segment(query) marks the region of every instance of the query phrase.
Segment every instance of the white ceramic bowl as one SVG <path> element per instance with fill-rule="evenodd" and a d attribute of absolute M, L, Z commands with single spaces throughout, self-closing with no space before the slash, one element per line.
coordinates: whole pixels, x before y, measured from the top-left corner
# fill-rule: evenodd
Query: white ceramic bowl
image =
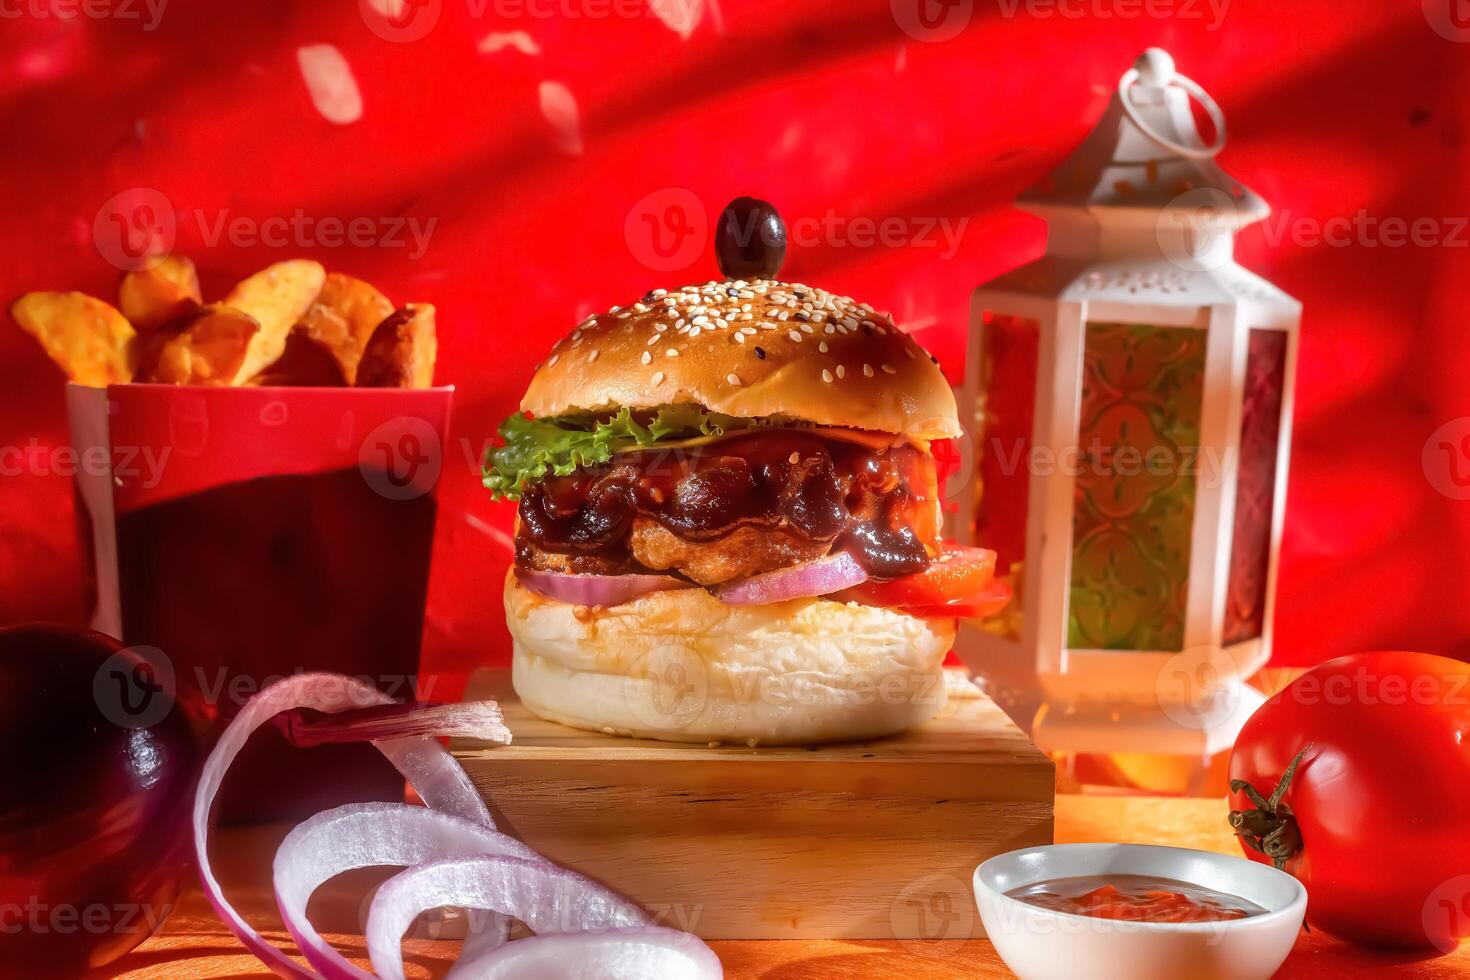
<path fill-rule="evenodd" d="M 1009 968 L 1024 980 L 1266 980 L 1277 970 L 1297 940 L 1307 905 L 1306 889 L 1294 878 L 1271 867 L 1241 858 L 1182 848 L 1113 844 L 1065 844 L 1027 848 L 1000 855 L 982 863 L 973 876 L 980 916 L 990 941 Z M 1115 874 L 1148 875 L 1193 883 L 1243 898 L 1267 910 L 1264 914 L 1228 921 L 1185 923 L 1142 923 L 1098 918 L 1048 910 L 1005 896 L 1007 891 L 1056 878 Z"/>

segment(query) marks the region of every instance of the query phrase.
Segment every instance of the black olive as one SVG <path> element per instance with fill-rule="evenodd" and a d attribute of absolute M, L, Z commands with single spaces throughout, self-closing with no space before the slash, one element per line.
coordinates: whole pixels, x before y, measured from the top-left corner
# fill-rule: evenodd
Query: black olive
<path fill-rule="evenodd" d="M 787 247 L 787 230 L 774 206 L 765 201 L 749 197 L 740 197 L 731 202 L 721 213 L 716 229 L 715 246 L 717 260 L 722 273 L 728 279 L 775 279 L 779 273 Z"/>

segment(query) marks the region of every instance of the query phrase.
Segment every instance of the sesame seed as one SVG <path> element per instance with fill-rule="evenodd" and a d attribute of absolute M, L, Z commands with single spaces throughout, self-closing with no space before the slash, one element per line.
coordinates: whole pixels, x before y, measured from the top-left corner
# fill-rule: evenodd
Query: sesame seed
<path fill-rule="evenodd" d="M 758 346 L 754 347 L 754 351 L 758 359 L 762 360 L 766 359 L 766 353 L 764 349 Z"/>
<path fill-rule="evenodd" d="M 651 363 L 652 359 L 652 354 L 646 350 L 641 354 L 641 362 L 646 365 Z"/>
<path fill-rule="evenodd" d="M 821 373 L 822 379 L 825 383 L 832 383 L 833 377 L 831 370 L 823 369 Z"/>
<path fill-rule="evenodd" d="M 662 383 L 665 376 L 662 370 L 654 373 L 651 380 L 653 385 L 655 387 Z"/>
<path fill-rule="evenodd" d="M 793 451 L 788 458 L 788 462 L 794 465 L 800 462 L 800 456 L 799 452 Z"/>
<path fill-rule="evenodd" d="M 829 353 L 829 346 L 826 341 L 821 341 L 819 344 L 819 351 L 822 353 Z"/>
<path fill-rule="evenodd" d="M 691 339 L 696 337 L 701 333 L 701 328 L 697 326 L 694 326 L 690 328 L 688 335 Z"/>
<path fill-rule="evenodd" d="M 560 354 L 554 354 L 548 359 L 547 364 L 549 366 L 554 366 L 558 362 Z"/>
<path fill-rule="evenodd" d="M 824 328 L 824 333 L 831 335 L 836 332 L 836 328 L 830 323 L 827 323 Z"/>
<path fill-rule="evenodd" d="M 863 375 L 870 378 L 874 376 L 874 371 L 871 365 L 865 362 L 862 366 Z"/>
<path fill-rule="evenodd" d="M 917 358 L 912 348 L 908 347 L 904 347 L 904 351 L 910 360 Z"/>
<path fill-rule="evenodd" d="M 666 349 L 665 353 L 667 357 L 677 357 L 679 353 L 677 349 L 672 347 Z"/>
<path fill-rule="evenodd" d="M 646 346 L 652 346 L 660 340 L 659 335 L 656 333 L 649 337 L 645 343 Z"/>
<path fill-rule="evenodd" d="M 733 373 L 729 373 L 726 378 L 727 382 L 734 386 L 740 386 L 742 383 L 739 377 Z"/>
<path fill-rule="evenodd" d="M 836 370 L 836 375 L 839 379 L 845 377 L 845 366 L 839 365 Z"/>
<path fill-rule="evenodd" d="M 596 361 L 600 354 L 600 349 L 593 349 L 589 354 L 587 361 L 589 364 Z"/>
<path fill-rule="evenodd" d="M 802 333 L 810 334 L 814 334 L 814 329 L 811 325 L 807 324 L 803 324 L 801 328 Z"/>
<path fill-rule="evenodd" d="M 880 369 L 885 373 L 890 375 L 894 375 L 898 372 L 890 365 L 885 363 L 880 365 Z"/>
<path fill-rule="evenodd" d="M 691 323 L 701 325 L 709 322 L 709 317 L 703 314 L 696 316 L 692 319 Z"/>
<path fill-rule="evenodd" d="M 733 339 L 738 343 L 744 344 L 745 340 L 745 335 L 737 332 L 732 335 Z"/>
<path fill-rule="evenodd" d="M 668 330 L 668 325 L 664 323 L 657 323 L 655 326 L 655 330 L 659 333 L 664 333 Z"/>
<path fill-rule="evenodd" d="M 800 343 L 801 341 L 801 334 L 795 330 L 791 330 L 787 334 L 793 342 Z"/>

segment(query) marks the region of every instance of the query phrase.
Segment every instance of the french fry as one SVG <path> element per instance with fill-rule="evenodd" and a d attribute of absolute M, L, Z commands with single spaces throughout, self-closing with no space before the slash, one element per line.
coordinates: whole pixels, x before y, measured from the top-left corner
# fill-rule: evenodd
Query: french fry
<path fill-rule="evenodd" d="M 357 370 L 356 387 L 428 388 L 432 386 L 437 347 L 434 306 L 426 304 L 411 304 L 394 312 L 377 326 L 368 342 Z"/>
<path fill-rule="evenodd" d="M 131 381 L 133 375 L 130 358 L 136 332 L 126 318 L 115 308 L 103 301 L 79 292 L 39 292 L 23 295 L 11 308 L 12 315 L 19 325 L 39 341 L 48 354 L 75 383 L 96 387 Z"/>
<path fill-rule="evenodd" d="M 147 333 L 193 310 L 203 302 L 196 269 L 193 262 L 184 256 L 170 255 L 154 267 L 130 272 L 125 275 L 119 288 L 119 309 L 138 331 Z"/>
<path fill-rule="evenodd" d="M 238 283 L 220 304 L 242 311 L 254 319 L 259 326 L 243 363 L 232 382 L 242 383 L 257 375 L 282 356 L 291 328 L 300 320 L 320 294 L 325 278 L 325 270 L 319 263 L 308 260 L 292 260 L 274 264 Z"/>
<path fill-rule="evenodd" d="M 198 309 L 161 327 L 145 341 L 138 372 L 138 380 L 167 384 L 234 385 L 254 340 L 261 330 L 259 323 L 247 313 L 223 304 L 212 304 Z"/>
<path fill-rule="evenodd" d="M 394 312 L 391 302 L 377 289 L 365 281 L 339 273 L 326 274 L 320 295 L 296 326 L 296 331 L 332 352 L 349 386 L 355 382 L 359 362 L 368 341 L 379 324 Z"/>

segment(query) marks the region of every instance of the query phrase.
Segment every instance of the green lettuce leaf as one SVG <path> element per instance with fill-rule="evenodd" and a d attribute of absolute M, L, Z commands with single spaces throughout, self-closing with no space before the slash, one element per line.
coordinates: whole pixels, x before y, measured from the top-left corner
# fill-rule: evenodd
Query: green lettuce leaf
<path fill-rule="evenodd" d="M 502 421 L 498 431 L 502 444 L 487 451 L 483 469 L 483 483 L 496 499 L 517 499 L 528 485 L 552 475 L 567 475 L 579 468 L 609 461 L 616 452 L 628 449 L 653 447 L 661 442 L 722 435 L 728 430 L 749 426 L 754 421 L 705 411 L 696 405 L 663 406 L 646 424 L 640 423 L 626 406 L 609 419 L 569 417 L 532 419 L 519 412 Z"/>

